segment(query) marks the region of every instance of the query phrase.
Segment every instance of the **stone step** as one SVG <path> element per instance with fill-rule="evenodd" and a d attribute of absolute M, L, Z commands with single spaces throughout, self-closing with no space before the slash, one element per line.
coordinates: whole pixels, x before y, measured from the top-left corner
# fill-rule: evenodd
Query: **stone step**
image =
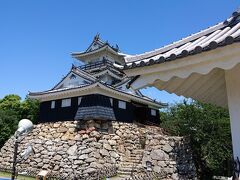
<path fill-rule="evenodd" d="M 134 167 L 132 166 L 137 167 L 142 167 L 142 163 L 138 163 L 126 162 L 120 162 L 119 165 L 119 167 Z"/>
<path fill-rule="evenodd" d="M 121 162 L 128 162 L 135 163 L 139 163 L 139 164 L 143 161 L 139 160 L 127 159 L 125 159 Z"/>
<path fill-rule="evenodd" d="M 138 168 L 143 167 L 141 165 L 137 164 L 129 164 L 127 165 L 122 165 L 121 167 L 121 164 L 118 168 L 120 169 L 121 168 Z"/>
<path fill-rule="evenodd" d="M 119 172 L 120 171 L 123 171 L 124 169 L 124 171 L 128 169 L 128 171 L 132 172 L 130 171 L 133 169 L 135 169 L 136 172 L 139 168 L 140 169 L 144 167 L 137 165 L 135 166 L 124 166 L 120 167 L 122 166 L 118 167 Z"/>
<path fill-rule="evenodd" d="M 123 173 L 131 174 L 131 172 L 136 172 L 136 170 L 132 170 L 132 168 L 122 168 L 117 171 L 119 173 L 125 172 Z"/>
<path fill-rule="evenodd" d="M 139 157 L 140 158 L 136 157 L 126 157 L 122 159 L 125 161 L 127 160 L 128 161 L 138 161 L 143 159 Z"/>
<path fill-rule="evenodd" d="M 138 161 L 128 160 L 127 161 L 123 161 L 125 162 L 133 164 L 142 164 L 142 161 Z"/>
<path fill-rule="evenodd" d="M 122 166 L 126 165 L 126 166 L 138 164 L 139 163 L 126 162 L 121 162 L 118 164 Z"/>
<path fill-rule="evenodd" d="M 143 159 L 141 158 L 126 158 L 122 160 L 126 161 L 141 161 Z"/>
<path fill-rule="evenodd" d="M 137 172 L 137 171 L 130 172 L 132 171 L 130 171 L 121 170 L 117 171 L 117 174 L 120 175 L 130 175 Z"/>
<path fill-rule="evenodd" d="M 121 166 L 123 167 L 118 167 L 118 171 L 133 172 L 131 171 L 135 172 L 141 167 L 135 166 Z"/>
<path fill-rule="evenodd" d="M 131 165 L 142 164 L 140 163 L 128 162 L 124 161 L 125 162 L 120 162 L 119 165 Z"/>

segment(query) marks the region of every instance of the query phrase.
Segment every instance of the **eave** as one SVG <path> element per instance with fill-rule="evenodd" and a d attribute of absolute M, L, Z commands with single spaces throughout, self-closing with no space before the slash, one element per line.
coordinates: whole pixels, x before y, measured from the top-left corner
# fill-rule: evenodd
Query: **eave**
<path fill-rule="evenodd" d="M 204 52 L 200 54 L 196 54 L 193 56 L 188 56 L 178 60 L 165 62 L 166 63 L 155 64 L 151 66 L 146 66 L 132 69 L 128 69 L 124 71 L 128 76 L 140 76 L 130 85 L 134 89 L 139 89 L 148 86 L 153 86 L 161 90 L 165 90 L 170 93 L 174 93 L 185 97 L 189 97 L 203 102 L 212 103 L 220 106 L 227 107 L 227 97 L 225 79 L 225 71 L 229 70 L 236 66 L 240 63 L 240 43 L 234 43 L 227 46 L 223 46 L 213 50 Z"/>
<path fill-rule="evenodd" d="M 85 85 L 77 87 L 71 88 L 67 88 L 56 90 L 42 92 L 32 93 L 30 92 L 28 96 L 30 98 L 37 99 L 41 101 L 41 102 L 46 101 L 71 97 L 87 95 L 95 93 L 96 94 L 100 94 L 105 95 L 110 97 L 123 99 L 129 101 L 134 101 L 149 105 L 150 106 L 154 106 L 152 107 L 159 108 L 166 107 L 166 104 L 153 101 L 153 100 L 142 98 L 136 95 L 127 93 L 125 92 L 103 84 L 99 82 L 89 85 Z"/>
<path fill-rule="evenodd" d="M 115 51 L 112 47 L 107 44 L 98 49 L 92 51 L 86 52 L 76 52 L 71 54 L 73 58 L 77 58 L 77 59 L 81 60 L 81 58 L 85 58 L 97 53 L 105 51 L 110 52 L 110 53 L 115 55 L 117 56 L 124 57 L 124 55 Z"/>

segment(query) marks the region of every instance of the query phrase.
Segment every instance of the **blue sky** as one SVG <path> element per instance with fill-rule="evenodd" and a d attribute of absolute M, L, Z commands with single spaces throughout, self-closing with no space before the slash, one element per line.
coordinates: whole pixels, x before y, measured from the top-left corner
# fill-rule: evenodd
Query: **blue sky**
<path fill-rule="evenodd" d="M 155 0 L 123 0 L 119 1 L 105 0 L 101 1 L 97 0 L 88 0 L 84 1 L 74 0 L 65 1 L 61 0 L 40 0 L 36 1 L 28 0 L 17 1 L 7 0 L 1 0 L 0 7 L 0 98 L 12 93 L 17 94 L 24 98 L 29 91 L 38 91 L 47 90 L 53 87 L 70 69 L 71 65 L 74 61 L 70 55 L 71 52 L 85 50 L 91 42 L 96 33 L 100 33 L 102 39 L 107 40 L 112 44 L 118 44 L 122 52 L 129 54 L 136 54 L 155 49 L 213 25 L 226 19 L 240 5 L 240 1 L 234 0 L 203 0 L 199 1 L 187 0 L 168 0 L 163 1 Z M 142 91 L 153 98 L 166 102 L 172 103 L 181 99 L 174 95 L 152 89 Z"/>

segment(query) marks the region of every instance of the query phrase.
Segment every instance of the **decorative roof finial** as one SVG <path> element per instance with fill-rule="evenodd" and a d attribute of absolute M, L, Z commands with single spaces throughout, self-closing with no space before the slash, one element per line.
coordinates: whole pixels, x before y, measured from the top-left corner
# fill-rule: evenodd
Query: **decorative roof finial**
<path fill-rule="evenodd" d="M 100 33 L 97 33 L 94 38 L 94 42 L 95 41 L 99 40 L 100 36 Z"/>
<path fill-rule="evenodd" d="M 229 25 L 234 24 L 239 22 L 240 12 L 240 7 L 238 7 L 232 14 L 231 18 L 228 19 L 224 21 L 224 25 Z"/>
<path fill-rule="evenodd" d="M 72 68 L 70 69 L 76 69 L 76 67 L 72 62 Z"/>
<path fill-rule="evenodd" d="M 119 47 L 117 43 L 116 45 L 116 47 L 117 53 L 119 51 Z"/>
<path fill-rule="evenodd" d="M 238 7 L 232 14 L 233 17 L 239 16 L 240 14 L 240 7 Z"/>

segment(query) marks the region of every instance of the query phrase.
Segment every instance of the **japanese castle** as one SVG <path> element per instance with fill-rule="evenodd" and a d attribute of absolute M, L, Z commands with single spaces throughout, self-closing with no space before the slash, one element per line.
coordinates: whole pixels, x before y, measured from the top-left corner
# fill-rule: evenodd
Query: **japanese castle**
<path fill-rule="evenodd" d="M 134 90 L 130 87 L 131 83 L 139 76 L 132 77 L 128 77 L 119 67 L 125 64 L 125 60 L 124 59 L 127 55 L 120 52 L 118 46 L 114 47 L 107 42 L 102 41 L 97 34 L 88 48 L 83 52 L 72 53 L 72 57 L 85 64 L 81 66 L 72 65 L 72 67 L 68 74 L 57 84 L 50 90 L 41 92 L 30 92 L 28 97 L 40 100 L 40 111 L 39 122 L 47 122 L 75 120 L 108 120 L 126 122 L 130 123 L 135 122 L 146 124 L 159 124 L 159 109 L 166 106 L 166 104 L 161 103 L 143 95 L 139 90 Z"/>

